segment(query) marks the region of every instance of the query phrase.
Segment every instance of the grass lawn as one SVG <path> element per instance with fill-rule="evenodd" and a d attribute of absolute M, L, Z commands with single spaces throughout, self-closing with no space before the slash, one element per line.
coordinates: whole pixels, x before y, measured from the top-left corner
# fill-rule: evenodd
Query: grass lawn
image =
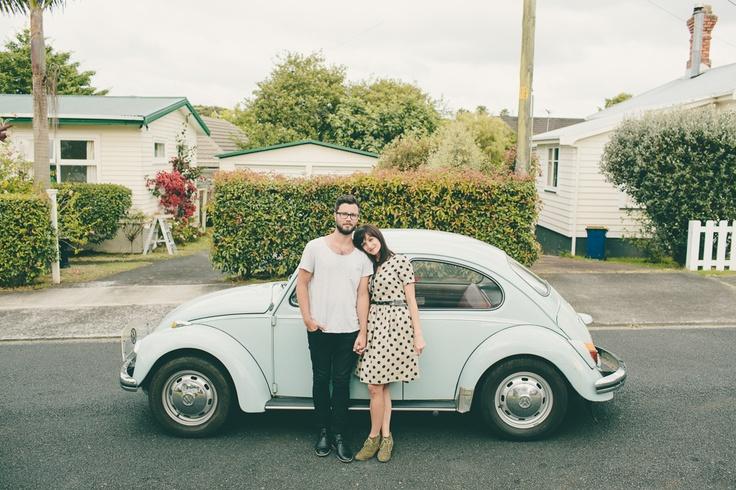
<path fill-rule="evenodd" d="M 139 254 L 115 254 L 86 251 L 71 257 L 69 261 L 70 267 L 61 269 L 61 285 L 101 280 L 108 276 L 149 265 L 154 262 L 166 260 L 189 255 L 210 249 L 211 237 L 209 233 L 194 242 L 183 245 L 177 246 L 177 254 L 173 255 L 168 254 L 165 246 L 160 246 L 152 253 L 145 255 Z M 20 291 L 42 289 L 54 286 L 50 273 L 41 277 L 33 284 L 16 288 L 0 288 L 0 291 Z"/>

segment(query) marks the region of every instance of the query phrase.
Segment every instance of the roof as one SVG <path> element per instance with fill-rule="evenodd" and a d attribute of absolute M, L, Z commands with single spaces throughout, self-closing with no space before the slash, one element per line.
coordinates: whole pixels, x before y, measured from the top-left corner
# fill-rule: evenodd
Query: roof
<path fill-rule="evenodd" d="M 238 151 L 239 147 L 236 141 L 243 141 L 247 140 L 247 136 L 239 128 L 228 121 L 216 118 L 202 116 L 202 119 L 210 130 L 210 135 L 198 138 L 197 145 L 197 157 L 198 165 L 202 167 L 219 167 L 219 159 L 215 156 L 226 152 Z"/>
<path fill-rule="evenodd" d="M 294 142 L 255 148 L 224 153 L 216 155 L 217 157 L 222 159 L 247 154 L 268 151 L 297 146 L 310 144 L 338 150 L 376 158 L 379 158 L 378 154 L 324 142 L 313 140 L 304 140 Z"/>
<path fill-rule="evenodd" d="M 648 111 L 679 107 L 696 107 L 708 104 L 719 98 L 736 99 L 736 63 L 710 69 L 693 78 L 687 76 L 679 78 L 599 112 L 589 115 L 584 122 L 533 136 L 533 141 L 559 140 L 560 144 L 571 144 L 580 139 L 602 133 L 614 128 L 625 118 L 639 116 Z"/>
<path fill-rule="evenodd" d="M 551 117 L 536 117 L 532 119 L 532 134 L 534 135 L 579 123 L 586 120 L 583 118 L 573 118 Z M 509 116 L 501 115 L 500 118 L 515 132 L 517 131 L 518 117 L 514 116 Z"/>
<path fill-rule="evenodd" d="M 232 152 L 240 149 L 238 142 L 247 140 L 247 136 L 239 127 L 224 119 L 202 116 L 201 117 L 210 130 L 210 136 L 214 142 L 221 150 L 217 153 Z"/>
<path fill-rule="evenodd" d="M 61 124 L 74 125 L 136 125 L 140 127 L 145 126 L 156 120 L 184 107 L 190 111 L 204 133 L 210 135 L 210 130 L 197 112 L 185 97 L 156 97 L 60 95 L 56 97 L 58 110 L 56 116 Z M 18 122 L 31 122 L 33 115 L 33 100 L 30 94 L 0 94 L 0 118 Z"/>

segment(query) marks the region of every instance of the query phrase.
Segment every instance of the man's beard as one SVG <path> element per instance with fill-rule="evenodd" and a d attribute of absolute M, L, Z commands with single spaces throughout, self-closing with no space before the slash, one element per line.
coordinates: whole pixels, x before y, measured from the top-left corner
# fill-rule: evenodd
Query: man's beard
<path fill-rule="evenodd" d="M 340 225 L 336 223 L 336 229 L 343 235 L 351 235 L 355 229 L 357 227 L 354 225 L 346 225 L 345 227 L 341 227 Z"/>

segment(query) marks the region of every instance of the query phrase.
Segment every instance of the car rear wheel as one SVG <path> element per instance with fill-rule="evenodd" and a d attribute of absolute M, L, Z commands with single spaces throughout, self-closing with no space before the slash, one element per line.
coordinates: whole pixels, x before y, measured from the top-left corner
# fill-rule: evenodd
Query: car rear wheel
<path fill-rule="evenodd" d="M 151 380 L 148 393 L 150 407 L 156 421 L 169 432 L 175 435 L 185 437 L 206 437 L 216 432 L 226 420 L 233 400 L 231 387 L 221 369 L 210 361 L 197 357 L 188 356 L 169 360 L 156 371 Z"/>
<path fill-rule="evenodd" d="M 542 360 L 531 358 L 518 358 L 505 361 L 498 365 L 486 376 L 479 391 L 480 399 L 478 404 L 483 420 L 492 431 L 505 438 L 517 440 L 526 440 L 542 438 L 550 434 L 560 425 L 567 411 L 568 393 L 566 382 L 557 370 Z"/>

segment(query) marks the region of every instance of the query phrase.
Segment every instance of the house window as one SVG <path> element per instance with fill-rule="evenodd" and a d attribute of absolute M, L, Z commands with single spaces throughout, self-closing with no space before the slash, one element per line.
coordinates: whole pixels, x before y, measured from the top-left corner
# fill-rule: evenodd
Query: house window
<path fill-rule="evenodd" d="M 165 157 L 165 143 L 158 142 L 154 142 L 154 158 L 159 159 L 164 159 Z"/>
<path fill-rule="evenodd" d="M 92 140 L 77 139 L 71 140 L 58 140 L 58 147 L 51 140 L 50 144 L 50 164 L 51 181 L 56 183 L 75 182 L 86 182 L 93 183 L 97 181 L 97 161 L 95 157 L 95 150 L 96 142 Z"/>
<path fill-rule="evenodd" d="M 548 149 L 547 170 L 547 186 L 553 188 L 557 188 L 558 184 L 559 155 L 559 154 L 559 147 L 558 147 Z"/>

